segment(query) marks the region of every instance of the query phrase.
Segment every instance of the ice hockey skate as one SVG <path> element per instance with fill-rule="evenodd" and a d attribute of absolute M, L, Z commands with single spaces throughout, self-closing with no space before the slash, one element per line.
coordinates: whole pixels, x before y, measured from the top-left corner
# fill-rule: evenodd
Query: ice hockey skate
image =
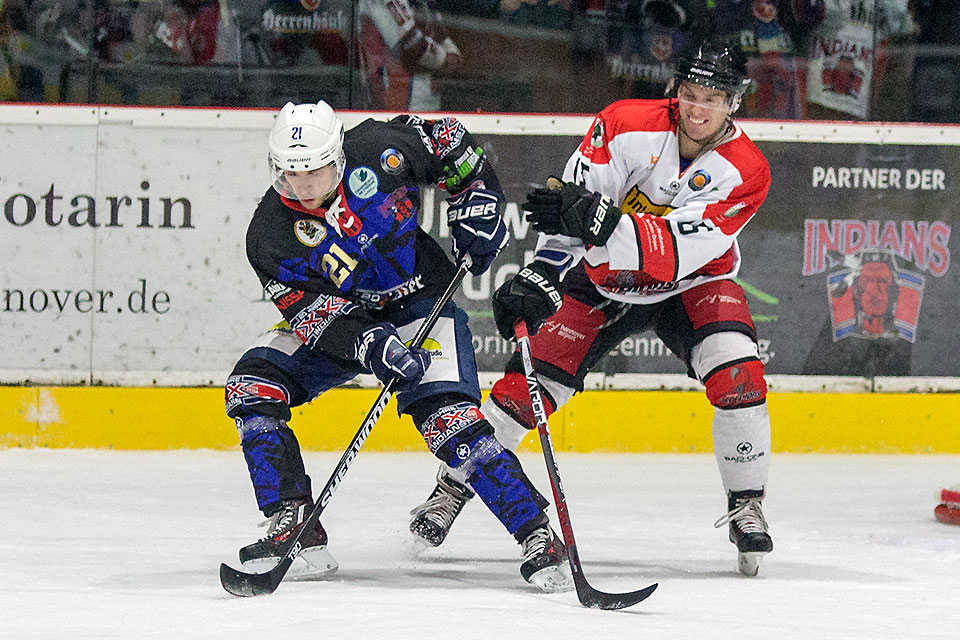
<path fill-rule="evenodd" d="M 550 593 L 570 591 L 574 586 L 571 569 L 564 544 L 548 524 L 531 531 L 521 544 L 524 560 L 520 567 L 520 573 L 525 580 L 544 592 Z"/>
<path fill-rule="evenodd" d="M 437 547 L 441 545 L 448 533 L 455 519 L 465 505 L 475 494 L 469 487 L 458 482 L 452 478 L 441 468 L 437 475 L 437 484 L 427 500 L 411 511 L 410 531 L 420 540 L 433 547 Z"/>
<path fill-rule="evenodd" d="M 773 550 L 773 543 L 768 531 L 767 525 L 761 509 L 761 503 L 765 492 L 761 489 L 731 492 L 728 495 L 728 512 L 714 523 L 717 528 L 729 524 L 729 538 L 738 548 L 738 570 L 744 575 L 757 576 L 762 557 Z"/>
<path fill-rule="evenodd" d="M 940 504 L 935 508 L 934 513 L 937 520 L 945 524 L 960 525 L 960 485 L 947 489 L 942 489 L 939 493 Z"/>
<path fill-rule="evenodd" d="M 242 548 L 239 552 L 239 559 L 246 570 L 257 573 L 266 572 L 273 568 L 289 549 L 289 545 L 306 518 L 314 503 L 308 499 L 284 500 L 280 507 L 265 523 L 269 527 L 265 536 L 258 541 Z M 298 541 L 302 548 L 287 572 L 287 577 L 291 579 L 309 580 L 321 578 L 338 570 L 338 564 L 327 549 L 328 535 L 318 520 L 312 531 L 305 532 Z"/>

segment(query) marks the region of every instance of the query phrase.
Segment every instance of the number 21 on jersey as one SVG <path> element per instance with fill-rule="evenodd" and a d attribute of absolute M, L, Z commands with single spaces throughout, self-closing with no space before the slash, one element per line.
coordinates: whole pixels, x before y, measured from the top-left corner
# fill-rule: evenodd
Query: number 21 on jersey
<path fill-rule="evenodd" d="M 329 252 L 323 255 L 320 262 L 320 271 L 330 280 L 338 286 L 341 286 L 357 267 L 358 261 L 350 256 L 341 248 L 337 244 L 333 243 L 330 247 Z"/>

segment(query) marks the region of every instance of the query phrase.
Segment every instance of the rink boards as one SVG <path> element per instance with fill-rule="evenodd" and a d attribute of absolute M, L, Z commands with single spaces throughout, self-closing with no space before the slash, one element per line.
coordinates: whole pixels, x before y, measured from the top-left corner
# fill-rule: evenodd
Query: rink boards
<path fill-rule="evenodd" d="M 233 423 L 223 412 L 222 390 L 217 388 L 0 387 L 0 447 L 151 449 L 227 449 L 239 445 Z M 773 432 L 773 449 L 779 452 L 853 453 L 960 453 L 955 417 L 960 413 L 960 395 L 953 393 L 850 393 L 780 392 L 768 396 Z M 555 449 L 574 452 L 710 452 L 712 408 L 701 391 L 604 390 L 580 393 L 549 419 Z M 310 404 L 294 410 L 292 424 L 304 450 L 343 451 L 377 397 L 378 389 L 353 388 L 330 391 Z M 409 418 L 399 419 L 392 401 L 364 446 L 369 450 L 386 451 L 424 450 L 424 444 Z M 539 446 L 532 434 L 523 446 L 530 451 Z"/>
<path fill-rule="evenodd" d="M 247 218 L 264 188 L 263 140 L 274 114 L 267 110 L 191 109 L 4 105 L 0 114 L 6 148 L 31 148 L 33 152 L 0 159 L 4 206 L 0 227 L 0 386 L 0 405 L 0 447 L 98 447 L 123 449 L 234 448 L 239 438 L 223 410 L 221 386 L 237 357 L 278 314 L 260 294 L 241 247 Z M 825 350 L 849 343 L 850 320 L 830 304 L 831 286 L 854 275 L 824 270 L 824 255 L 841 248 L 849 254 L 873 234 L 899 249 L 900 298 L 912 303 L 897 316 L 896 336 L 885 338 L 908 354 L 888 362 L 913 361 L 906 379 L 885 371 L 877 377 L 769 375 L 774 450 L 795 452 L 960 453 L 954 417 L 960 413 L 960 378 L 954 353 L 960 352 L 953 320 L 960 314 L 949 234 L 960 184 L 960 154 L 937 155 L 940 149 L 960 149 L 960 127 L 842 123 L 747 121 L 744 128 L 784 170 L 765 206 L 770 211 L 744 232 L 759 234 L 744 271 L 767 373 L 798 375 L 815 347 L 818 328 L 836 329 Z M 711 451 L 711 409 L 700 386 L 681 375 L 682 365 L 659 344 L 644 337 L 607 355 L 608 372 L 551 419 L 555 447 L 568 451 L 677 452 Z M 489 309 L 489 293 L 526 262 L 532 240 L 516 206 L 531 178 L 525 172 L 549 155 L 557 167 L 590 124 L 591 116 L 460 114 L 463 123 L 496 144 L 511 196 L 506 215 L 514 241 L 486 278 L 468 279 L 457 301 L 470 314 L 480 368 L 493 372 L 480 381 L 487 390 L 513 347 L 498 337 Z M 345 447 L 377 395 L 372 384 L 331 392 L 295 413 L 293 424 L 305 449 L 339 451 Z M 411 423 L 388 409 L 365 446 L 379 451 L 422 450 L 425 446 Z M 440 203 L 427 191 L 422 222 L 447 243 Z M 346 125 L 390 114 L 342 113 Z M 800 210 L 794 218 L 781 215 L 784 205 Z M 217 154 L 207 152 L 209 139 L 217 139 Z"/>

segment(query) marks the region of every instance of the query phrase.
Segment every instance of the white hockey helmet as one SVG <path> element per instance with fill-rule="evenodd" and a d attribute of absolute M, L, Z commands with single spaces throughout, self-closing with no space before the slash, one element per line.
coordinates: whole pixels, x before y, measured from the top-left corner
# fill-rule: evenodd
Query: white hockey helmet
<path fill-rule="evenodd" d="M 296 201 L 297 197 L 285 176 L 285 172 L 314 171 L 330 165 L 331 170 L 322 188 L 324 200 L 334 191 L 342 179 L 345 166 L 345 157 L 343 149 L 344 127 L 328 103 L 321 101 L 315 104 L 302 104 L 298 105 L 288 102 L 279 112 L 270 133 L 268 158 L 274 189 L 283 196 Z"/>

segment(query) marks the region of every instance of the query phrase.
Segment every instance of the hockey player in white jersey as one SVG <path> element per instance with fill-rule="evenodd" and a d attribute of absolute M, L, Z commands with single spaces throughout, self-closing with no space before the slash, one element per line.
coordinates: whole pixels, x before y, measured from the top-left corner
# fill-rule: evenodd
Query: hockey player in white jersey
<path fill-rule="evenodd" d="M 732 118 L 749 83 L 743 53 L 725 44 L 706 42 L 683 51 L 665 100 L 620 100 L 602 111 L 566 165 L 562 182 L 555 178 L 528 194 L 524 210 L 539 236 L 534 260 L 495 292 L 492 305 L 500 334 L 512 338 L 514 322 L 522 318 L 529 328 L 535 367 L 550 414 L 583 388 L 584 377 L 608 351 L 629 335 L 652 329 L 688 367 L 689 375 L 702 382 L 714 410 L 713 437 L 715 454 L 727 500 L 726 512 L 715 525 L 728 527 L 730 541 L 737 545 L 739 571 L 756 576 L 761 557 L 774 547 L 761 508 L 768 477 L 771 441 L 763 363 L 759 360 L 755 329 L 742 288 L 733 280 L 741 266 L 737 236 L 765 199 L 771 181 L 766 159 Z M 535 425 L 519 356 L 515 353 L 481 409 L 504 446 L 516 447 Z M 454 471 L 441 467 L 437 485 L 427 502 L 412 511 L 411 532 L 433 545 L 439 545 L 471 493 Z"/>

